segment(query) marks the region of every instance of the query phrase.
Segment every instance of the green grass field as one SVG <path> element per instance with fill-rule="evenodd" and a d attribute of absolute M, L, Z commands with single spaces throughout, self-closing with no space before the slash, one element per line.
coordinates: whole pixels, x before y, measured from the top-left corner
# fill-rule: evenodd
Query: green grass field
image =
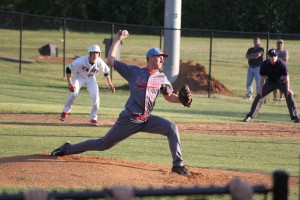
<path fill-rule="evenodd" d="M 246 52 L 249 47 L 253 46 L 252 35 L 245 39 L 235 38 L 213 38 L 212 49 L 211 74 L 232 91 L 234 96 L 243 97 L 245 94 L 245 90 L 247 67 L 247 60 L 245 57 Z M 38 49 L 48 43 L 57 45 L 58 49 L 58 56 L 63 58 L 63 42 L 61 42 L 63 35 L 62 30 L 55 30 L 51 31 L 47 30 L 35 31 L 24 30 L 22 33 L 22 56 L 25 58 L 34 58 L 39 56 Z M 66 48 L 66 58 L 73 58 L 77 56 L 86 54 L 88 46 L 95 43 L 100 45 L 104 56 L 105 46 L 102 40 L 112 37 L 108 34 L 96 33 L 89 33 L 67 31 L 65 44 Z M 209 63 L 210 41 L 210 37 L 182 37 L 180 42 L 181 46 L 180 53 L 182 62 L 186 62 L 192 60 L 205 66 L 208 73 L 209 70 Z M 159 36 L 136 35 L 133 33 L 126 39 L 121 46 L 121 59 L 135 59 L 145 61 L 145 53 L 150 47 L 159 47 Z M 300 70 L 298 70 L 300 63 L 300 41 L 296 40 L 285 40 L 285 47 L 289 52 L 289 60 L 288 65 L 290 74 L 291 86 L 296 94 L 300 92 Z M 50 63 L 39 62 L 35 64 L 22 64 L 22 75 L 31 75 L 59 79 L 63 76 L 63 63 L 48 64 Z M 1 45 L 0 56 L 10 56 L 19 58 L 19 39 L 20 35 L 19 31 L 13 30 L 0 30 L 0 41 Z M 19 64 L 15 63 L 6 69 L 12 73 L 19 73 Z M 276 39 L 269 39 L 269 48 L 275 48 Z M 266 51 L 266 40 L 262 38 L 261 45 Z M 115 82 L 122 82 L 116 74 Z M 300 95 L 295 96 L 299 103 Z"/>
<path fill-rule="evenodd" d="M 270 174 L 277 169 L 283 169 L 287 171 L 293 176 L 299 177 L 300 153 L 300 138 L 227 136 L 226 135 L 218 136 L 206 134 L 199 134 L 181 133 L 182 144 L 184 151 L 185 161 L 189 166 L 203 168 L 232 170 Z M 244 55 L 247 48 L 252 45 L 252 40 L 217 39 L 214 49 L 218 56 L 214 58 L 214 62 L 212 71 L 215 78 L 219 79 L 230 89 L 234 92 L 232 96 L 226 96 L 215 94 L 210 98 L 205 95 L 194 95 L 192 108 L 188 109 L 181 106 L 169 104 L 159 96 L 154 113 L 177 123 L 240 123 L 240 121 L 250 109 L 250 103 L 243 100 L 246 72 Z M 31 64 L 22 63 L 22 73 L 19 74 L 19 63 L 0 60 L 0 113 L 25 113 L 55 115 L 60 113 L 68 93 L 66 82 L 62 76 L 62 65 L 43 62 L 38 62 Z M 0 156 L 8 156 L 49 152 L 56 146 L 71 137 L 73 143 L 89 138 L 104 136 L 109 127 L 99 127 L 96 133 L 94 127 L 85 127 L 81 128 L 65 126 L 33 126 L 25 124 L 11 124 L 6 120 L 1 120 L 0 139 Z M 156 136 L 141 133 L 123 142 L 115 148 L 100 154 L 102 156 L 170 165 L 169 157 L 160 152 L 167 151 L 166 139 Z M 115 119 L 123 108 L 128 96 L 128 90 L 119 90 L 113 95 L 107 91 L 102 75 L 98 77 L 100 87 L 101 105 L 99 118 L 108 118 Z M 144 59 L 144 52 L 152 45 L 157 43 L 157 37 L 149 36 L 132 36 L 122 45 L 122 59 L 134 59 L 136 54 L 139 60 Z M 209 40 L 201 38 L 182 38 L 182 46 L 181 53 L 183 61 L 192 60 L 202 63 L 208 63 L 206 47 L 203 53 L 197 46 L 208 46 Z M 296 124 L 291 124 L 285 104 L 278 104 L 268 103 L 263 106 L 257 120 L 269 123 L 281 123 L 299 126 Z M 67 52 L 67 57 L 84 54 L 86 48 L 89 44 L 99 40 L 99 35 L 83 33 L 69 33 L 68 37 L 69 41 L 67 48 L 72 49 Z M 47 42 L 49 38 L 42 37 L 46 34 L 51 38 L 59 38 L 60 33 L 48 31 L 44 32 L 38 32 L 26 31 L 23 36 L 27 39 L 24 46 L 24 56 L 29 57 L 37 56 L 36 48 Z M 0 30 L 0 35 L 2 47 L 0 54 L 11 55 L 18 55 L 18 43 L 16 39 L 19 34 L 15 31 Z M 75 103 L 74 115 L 87 116 L 90 109 L 90 96 L 84 87 Z M 296 53 L 290 55 L 295 57 L 290 66 L 292 85 L 296 94 L 300 91 L 300 82 L 299 59 L 296 60 Z M 119 87 L 126 83 L 117 73 L 113 72 L 113 81 Z M 292 199 L 297 199 L 297 188 L 291 188 L 292 194 Z M 225 52 L 224 46 L 234 49 Z M 296 101 L 300 102 L 300 94 L 296 95 Z M 15 191 L 14 187 L 4 189 L 10 191 Z M 91 152 L 85 155 L 99 155 Z M 101 39 L 109 36 L 101 34 Z M 150 152 L 156 157 L 148 157 Z M 300 45 L 300 41 L 295 41 L 296 45 Z M 235 59 L 236 55 L 240 59 Z"/>

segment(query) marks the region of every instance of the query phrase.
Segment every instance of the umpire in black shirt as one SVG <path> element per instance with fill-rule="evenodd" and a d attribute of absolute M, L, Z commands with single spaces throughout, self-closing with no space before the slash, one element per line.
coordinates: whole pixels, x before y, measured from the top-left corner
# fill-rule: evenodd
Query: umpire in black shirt
<path fill-rule="evenodd" d="M 300 123 L 300 120 L 298 116 L 296 102 L 295 103 L 293 92 L 290 87 L 290 83 L 289 79 L 288 70 L 286 63 L 278 58 L 278 52 L 274 49 L 269 49 L 268 54 L 269 58 L 264 61 L 261 65 L 260 72 L 260 91 L 255 98 L 252 104 L 250 112 L 246 116 L 243 120 L 243 122 L 248 122 L 252 121 L 252 119 L 256 117 L 258 113 L 260 108 L 264 101 L 267 95 L 276 89 L 279 89 L 283 93 L 286 98 L 286 101 L 291 119 L 296 123 Z"/>

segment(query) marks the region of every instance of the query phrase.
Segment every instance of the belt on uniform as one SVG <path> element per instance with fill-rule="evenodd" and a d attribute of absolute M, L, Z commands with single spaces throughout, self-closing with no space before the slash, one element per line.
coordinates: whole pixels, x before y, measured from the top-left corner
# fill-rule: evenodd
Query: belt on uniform
<path fill-rule="evenodd" d="M 149 117 L 149 115 L 142 115 L 136 114 L 132 114 L 131 118 L 135 120 L 137 120 L 146 121 Z"/>

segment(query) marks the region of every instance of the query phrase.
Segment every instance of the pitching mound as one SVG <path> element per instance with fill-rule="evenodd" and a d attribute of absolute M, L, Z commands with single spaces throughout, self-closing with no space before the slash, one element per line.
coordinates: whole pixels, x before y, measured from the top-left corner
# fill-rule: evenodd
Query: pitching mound
<path fill-rule="evenodd" d="M 248 173 L 220 170 L 215 170 L 195 168 L 189 168 L 194 175 L 189 177 L 172 173 L 169 166 L 155 164 L 100 157 L 96 157 L 77 155 L 58 157 L 52 157 L 47 153 L 35 155 L 28 155 L 5 157 L 0 158 L 1 174 L 0 172 L 1 186 L 42 187 L 52 187 L 81 189 L 96 188 L 103 188 L 118 184 L 139 188 L 158 187 L 178 187 L 183 186 L 187 187 L 216 185 L 223 186 L 227 184 L 234 176 L 239 176 L 254 184 L 264 184 L 272 187 L 272 181 L 271 176 L 254 173 Z M 296 184 L 297 180 L 291 179 L 291 184 Z"/>

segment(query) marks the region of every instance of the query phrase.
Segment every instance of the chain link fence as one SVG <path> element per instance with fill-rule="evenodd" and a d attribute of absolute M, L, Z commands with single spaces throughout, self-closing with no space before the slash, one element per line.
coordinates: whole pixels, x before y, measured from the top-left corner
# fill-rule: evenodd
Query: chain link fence
<path fill-rule="evenodd" d="M 102 48 L 102 53 L 101 57 L 105 59 L 108 50 L 114 33 L 120 29 L 125 29 L 129 30 L 131 36 L 125 40 L 120 47 L 120 59 L 140 61 L 141 65 L 146 62 L 145 55 L 146 51 L 152 47 L 159 47 L 163 48 L 164 33 L 164 27 L 155 27 L 82 20 L 42 16 L 19 13 L 0 11 L 0 41 L 1 45 L 0 56 L 3 60 L 12 60 L 16 61 L 13 65 L 12 70 L 16 73 L 24 74 L 37 73 L 41 73 L 43 77 L 62 78 L 65 76 L 65 67 L 76 57 L 87 54 L 87 49 L 90 44 L 97 44 Z M 290 75 L 291 85 L 299 101 L 298 93 L 300 89 L 300 70 L 298 70 L 300 63 L 300 34 L 284 34 L 249 32 L 235 32 L 211 30 L 189 29 L 181 29 L 181 46 L 180 53 L 182 62 L 192 61 L 201 64 L 205 66 L 210 75 L 221 81 L 224 85 L 232 91 L 232 96 L 244 97 L 246 89 L 247 60 L 245 56 L 247 49 L 253 46 L 253 37 L 258 35 L 261 39 L 261 45 L 266 51 L 271 48 L 276 48 L 276 42 L 279 38 L 284 40 L 285 48 L 289 53 L 289 59 L 288 64 Z M 114 83 L 123 84 L 122 79 L 118 74 L 112 72 L 112 76 Z M 53 56 L 44 57 L 39 54 L 41 49 L 52 53 L 54 52 Z M 0 61 L 0 67 L 8 67 L 9 63 L 2 64 Z M 52 61 L 47 63 L 47 59 Z"/>

